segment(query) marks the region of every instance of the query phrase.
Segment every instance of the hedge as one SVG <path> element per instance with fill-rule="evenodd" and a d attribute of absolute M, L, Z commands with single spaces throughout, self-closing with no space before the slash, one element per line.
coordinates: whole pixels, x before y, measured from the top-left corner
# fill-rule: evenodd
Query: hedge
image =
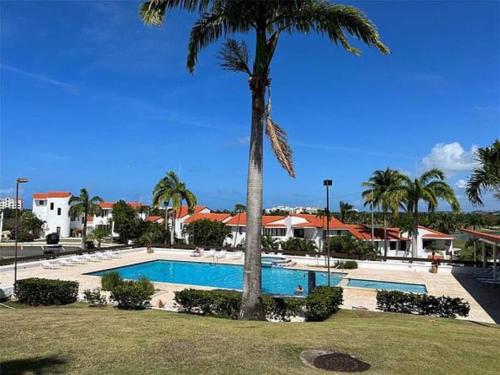
<path fill-rule="evenodd" d="M 136 281 L 121 281 L 119 285 L 114 287 L 111 291 L 111 299 L 117 302 L 119 308 L 126 309 L 133 309 L 135 310 L 144 309 L 154 293 L 154 287 L 152 283 L 145 278 L 141 278 Z"/>
<path fill-rule="evenodd" d="M 423 315 L 429 315 L 450 318 L 456 318 L 456 316 L 460 316 L 464 317 L 468 316 L 470 309 L 469 303 L 460 298 L 456 298 L 445 296 L 438 297 L 430 295 L 422 294 L 406 293 L 398 291 L 377 291 L 377 309 L 388 312 L 393 312 Z"/>
<path fill-rule="evenodd" d="M 192 314 L 210 315 L 233 319 L 237 319 L 239 314 L 241 302 L 241 293 L 236 291 L 184 289 L 184 290 L 175 292 L 175 302 L 182 306 L 185 312 Z M 263 296 L 262 300 L 266 315 L 270 319 L 274 319 L 282 321 L 290 321 L 291 317 L 299 315 L 302 309 L 304 299 L 289 297 L 279 297 Z"/>
<path fill-rule="evenodd" d="M 37 278 L 29 278 L 16 281 L 14 292 L 19 302 L 22 303 L 34 306 L 41 305 L 62 305 L 72 303 L 77 300 L 79 283 L 74 281 L 57 280 Z"/>
<path fill-rule="evenodd" d="M 314 289 L 306 298 L 306 311 L 305 316 L 307 321 L 323 321 L 338 311 L 339 307 L 343 302 L 343 290 L 339 287 L 333 287 L 321 286 Z"/>
<path fill-rule="evenodd" d="M 110 291 L 122 283 L 122 279 L 120 275 L 117 271 L 110 271 L 112 272 L 107 272 L 102 275 L 101 280 L 101 284 L 102 290 L 109 291 Z"/>
<path fill-rule="evenodd" d="M 334 265 L 336 269 L 337 268 L 346 270 L 349 269 L 357 269 L 358 267 L 358 263 L 355 261 L 351 260 L 348 260 L 344 261 L 336 261 Z"/>

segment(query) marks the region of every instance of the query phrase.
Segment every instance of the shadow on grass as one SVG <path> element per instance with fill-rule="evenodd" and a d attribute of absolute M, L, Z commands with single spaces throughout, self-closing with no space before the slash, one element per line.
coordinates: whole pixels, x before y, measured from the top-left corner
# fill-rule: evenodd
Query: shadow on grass
<path fill-rule="evenodd" d="M 16 375 L 33 374 L 40 375 L 45 374 L 62 373 L 61 366 L 66 363 L 66 360 L 55 357 L 36 357 L 34 358 L 30 358 L 7 361 L 0 362 L 0 374 L 5 375 Z"/>

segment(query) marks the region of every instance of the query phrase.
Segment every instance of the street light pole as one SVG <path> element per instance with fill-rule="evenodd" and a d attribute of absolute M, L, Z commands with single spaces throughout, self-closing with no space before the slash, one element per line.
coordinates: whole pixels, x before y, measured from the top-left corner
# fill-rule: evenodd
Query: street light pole
<path fill-rule="evenodd" d="M 17 280 L 17 271 L 18 249 L 18 238 L 19 226 L 18 219 L 19 203 L 18 205 L 19 199 L 19 184 L 23 183 L 27 183 L 29 180 L 26 178 L 17 178 L 16 181 L 16 187 L 15 210 L 15 249 L 14 272 L 14 287 L 15 287 Z"/>
<path fill-rule="evenodd" d="M 326 188 L 326 215 L 327 219 L 326 228 L 327 226 L 326 232 L 325 241 L 327 245 L 327 263 L 328 275 L 327 273 L 328 286 L 331 286 L 330 264 L 330 247 L 328 239 L 329 235 L 330 210 L 329 209 L 329 187 L 332 186 L 332 180 L 330 179 L 324 179 L 323 184 Z"/>

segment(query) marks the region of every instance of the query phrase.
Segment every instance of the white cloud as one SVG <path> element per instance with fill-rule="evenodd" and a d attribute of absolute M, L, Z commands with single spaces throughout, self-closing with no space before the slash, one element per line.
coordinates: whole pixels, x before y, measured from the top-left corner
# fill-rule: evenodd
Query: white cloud
<path fill-rule="evenodd" d="M 467 185 L 467 181 L 464 179 L 460 179 L 455 183 L 455 187 L 459 189 L 465 189 Z"/>
<path fill-rule="evenodd" d="M 449 174 L 454 172 L 469 171 L 475 167 L 477 163 L 474 159 L 474 154 L 477 149 L 477 146 L 472 146 L 469 152 L 467 151 L 457 142 L 447 144 L 441 143 L 435 145 L 429 154 L 422 159 L 422 164 L 425 169 L 437 168 L 441 169 Z"/>
<path fill-rule="evenodd" d="M 249 144 L 250 142 L 250 136 L 244 136 L 246 137 L 242 137 L 238 138 L 238 143 L 243 144 Z"/>

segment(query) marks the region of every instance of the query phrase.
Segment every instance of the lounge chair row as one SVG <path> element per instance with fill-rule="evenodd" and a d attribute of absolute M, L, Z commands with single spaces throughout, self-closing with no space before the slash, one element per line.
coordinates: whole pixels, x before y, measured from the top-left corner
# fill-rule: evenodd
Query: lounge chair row
<path fill-rule="evenodd" d="M 116 251 L 105 251 L 103 252 L 87 253 L 82 255 L 78 255 L 65 257 L 61 257 L 57 259 L 48 261 L 41 261 L 41 267 L 47 269 L 54 269 L 59 268 L 63 266 L 72 266 L 80 264 L 85 264 L 91 262 L 98 262 L 102 260 L 107 260 L 119 258 L 122 256 Z"/>
<path fill-rule="evenodd" d="M 202 249 L 195 249 L 190 255 L 190 256 L 195 257 L 204 257 L 218 259 L 226 258 L 231 259 L 239 259 L 243 257 L 243 252 L 241 251 L 232 252 L 229 253 L 225 250 L 221 250 L 219 251 L 215 249 L 210 249 L 210 250 L 206 252 Z"/>

